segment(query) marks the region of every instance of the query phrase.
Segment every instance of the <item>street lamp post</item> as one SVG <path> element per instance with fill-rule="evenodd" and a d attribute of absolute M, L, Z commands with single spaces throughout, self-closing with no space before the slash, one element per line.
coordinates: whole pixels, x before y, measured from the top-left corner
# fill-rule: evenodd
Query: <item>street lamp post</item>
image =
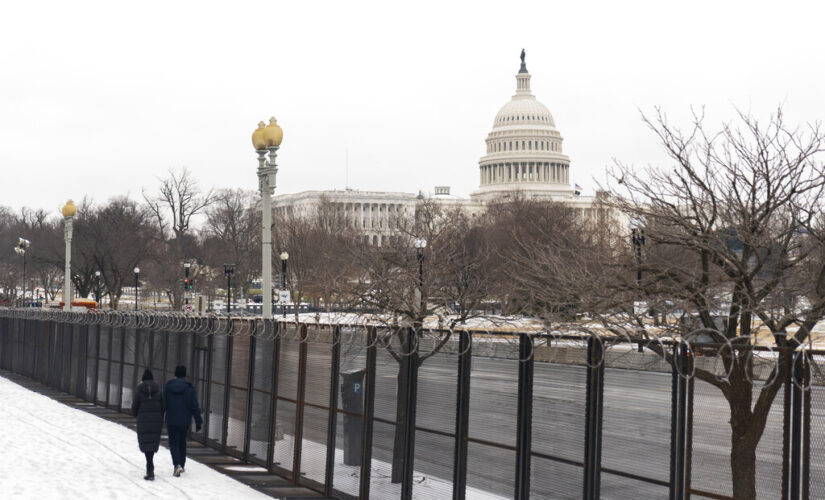
<path fill-rule="evenodd" d="M 644 228 L 641 226 L 631 227 L 631 240 L 635 250 L 637 269 L 636 278 L 638 287 L 641 288 L 642 276 L 642 249 L 645 244 L 645 239 Z"/>
<path fill-rule="evenodd" d="M 25 304 L 27 290 L 26 267 L 26 257 L 25 255 L 27 250 L 30 246 L 30 241 L 23 238 L 19 238 L 18 244 L 14 248 L 15 252 L 22 256 L 23 264 L 23 303 Z"/>
<path fill-rule="evenodd" d="M 283 137 L 283 131 L 277 124 L 276 119 L 272 117 L 268 126 L 263 121 L 259 122 L 258 127 L 252 134 L 253 145 L 258 155 L 258 167 L 257 172 L 259 180 L 259 188 L 262 199 L 262 282 L 263 294 L 262 317 L 270 320 L 272 316 L 272 277 L 271 260 L 272 256 L 271 227 L 271 197 L 276 186 L 275 180 L 277 171 L 276 156 Z M 265 159 L 268 151 L 270 160 Z"/>
<path fill-rule="evenodd" d="M 414 241 L 414 247 L 416 248 L 419 271 L 418 305 L 420 314 L 424 314 L 425 309 L 424 304 L 423 286 L 424 286 L 423 268 L 424 258 L 424 249 L 426 248 L 427 242 L 425 238 L 416 238 Z"/>
<path fill-rule="evenodd" d="M 100 308 L 100 303 L 101 299 L 100 292 L 100 282 L 101 272 L 99 271 L 95 271 L 95 297 L 96 301 L 98 304 L 98 308 Z"/>
<path fill-rule="evenodd" d="M 227 279 L 227 316 L 229 316 L 231 312 L 231 277 L 234 272 L 234 264 L 224 264 L 224 271 L 226 275 Z"/>
<path fill-rule="evenodd" d="M 139 275 L 140 271 L 139 267 L 135 267 L 134 269 L 135 287 L 135 311 L 139 310 L 138 309 L 138 295 L 139 279 Z"/>
<path fill-rule="evenodd" d="M 635 218 L 631 220 L 631 241 L 635 250 L 636 264 L 636 277 L 638 298 L 638 302 L 634 302 L 633 307 L 634 314 L 637 314 L 637 309 L 640 305 L 642 314 L 646 314 L 649 310 L 648 305 L 642 300 L 644 296 L 642 290 L 642 248 L 645 244 L 645 238 L 643 220 Z M 640 341 L 638 347 L 638 352 L 644 352 L 644 345 Z"/>
<path fill-rule="evenodd" d="M 184 292 L 185 304 L 189 305 L 189 275 L 190 271 L 191 263 L 187 261 L 188 262 L 184 262 L 185 274 L 185 278 L 184 285 L 185 283 Z"/>
<path fill-rule="evenodd" d="M 71 310 L 71 245 L 73 226 L 73 219 L 78 210 L 72 200 L 68 200 L 66 204 L 62 209 L 62 213 L 64 217 L 65 262 L 63 298 L 64 298 L 64 310 Z"/>
<path fill-rule="evenodd" d="M 281 275 L 281 289 L 286 291 L 286 277 L 287 263 L 289 256 L 288 252 L 285 251 L 280 254 L 281 264 L 282 264 Z M 286 305 L 282 303 L 282 316 L 285 320 L 286 316 Z"/>

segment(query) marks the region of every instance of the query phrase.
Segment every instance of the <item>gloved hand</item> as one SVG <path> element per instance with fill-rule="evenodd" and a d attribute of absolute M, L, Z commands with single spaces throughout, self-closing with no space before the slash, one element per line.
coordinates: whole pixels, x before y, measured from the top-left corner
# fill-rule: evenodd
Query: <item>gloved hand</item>
<path fill-rule="evenodd" d="M 198 424 L 196 424 L 196 432 L 200 432 L 201 431 L 202 425 Z"/>

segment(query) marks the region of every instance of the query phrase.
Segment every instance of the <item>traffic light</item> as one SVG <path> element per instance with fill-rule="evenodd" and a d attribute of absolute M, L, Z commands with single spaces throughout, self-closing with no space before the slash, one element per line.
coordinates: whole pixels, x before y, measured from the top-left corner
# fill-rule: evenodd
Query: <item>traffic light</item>
<path fill-rule="evenodd" d="M 188 289 L 191 290 L 194 288 L 194 280 L 187 280 L 188 282 Z"/>
<path fill-rule="evenodd" d="M 188 278 L 187 278 L 183 280 L 183 288 L 184 290 L 188 290 L 191 289 L 190 282 Z"/>

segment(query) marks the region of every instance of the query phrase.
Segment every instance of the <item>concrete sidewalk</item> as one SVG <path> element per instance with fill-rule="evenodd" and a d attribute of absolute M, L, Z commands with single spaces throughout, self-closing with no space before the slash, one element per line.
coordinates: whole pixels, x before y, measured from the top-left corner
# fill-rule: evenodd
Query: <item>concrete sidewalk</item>
<path fill-rule="evenodd" d="M 304 487 L 296 486 L 286 479 L 268 472 L 265 468 L 238 460 L 190 439 L 187 443 L 187 458 L 198 462 L 263 494 L 280 499 L 303 499 L 307 498 L 320 499 L 325 497 L 319 493 Z M 44 385 L 27 377 L 1 369 L 0 376 L 28 390 L 45 396 L 60 403 L 114 423 L 120 424 L 134 431 L 136 427 L 135 417 L 107 408 L 95 405 L 72 395 Z M 166 444 L 165 428 L 161 443 Z"/>

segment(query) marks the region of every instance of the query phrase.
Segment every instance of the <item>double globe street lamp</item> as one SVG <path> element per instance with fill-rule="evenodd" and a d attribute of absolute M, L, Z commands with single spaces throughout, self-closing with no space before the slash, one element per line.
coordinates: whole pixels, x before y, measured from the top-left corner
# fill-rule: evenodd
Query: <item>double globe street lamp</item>
<path fill-rule="evenodd" d="M 277 169 L 276 156 L 283 137 L 283 131 L 277 124 L 276 119 L 272 117 L 268 126 L 262 120 L 252 135 L 253 145 L 258 155 L 258 166 L 257 173 L 259 180 L 259 188 L 262 199 L 262 290 L 263 294 L 262 317 L 266 319 L 272 319 L 272 274 L 271 197 L 274 193 Z M 266 157 L 268 151 L 268 162 Z"/>
<path fill-rule="evenodd" d="M 23 301 L 25 304 L 27 291 L 26 268 L 26 259 L 25 255 L 27 250 L 31 247 L 29 240 L 20 237 L 18 243 L 15 245 L 14 250 L 17 254 L 21 255 L 23 260 Z"/>
<path fill-rule="evenodd" d="M 15 244 L 14 250 L 16 253 L 22 256 L 23 264 L 23 285 L 22 300 L 25 306 L 27 291 L 26 261 L 26 253 L 30 246 L 30 241 L 24 238 L 20 238 L 16 246 Z"/>

